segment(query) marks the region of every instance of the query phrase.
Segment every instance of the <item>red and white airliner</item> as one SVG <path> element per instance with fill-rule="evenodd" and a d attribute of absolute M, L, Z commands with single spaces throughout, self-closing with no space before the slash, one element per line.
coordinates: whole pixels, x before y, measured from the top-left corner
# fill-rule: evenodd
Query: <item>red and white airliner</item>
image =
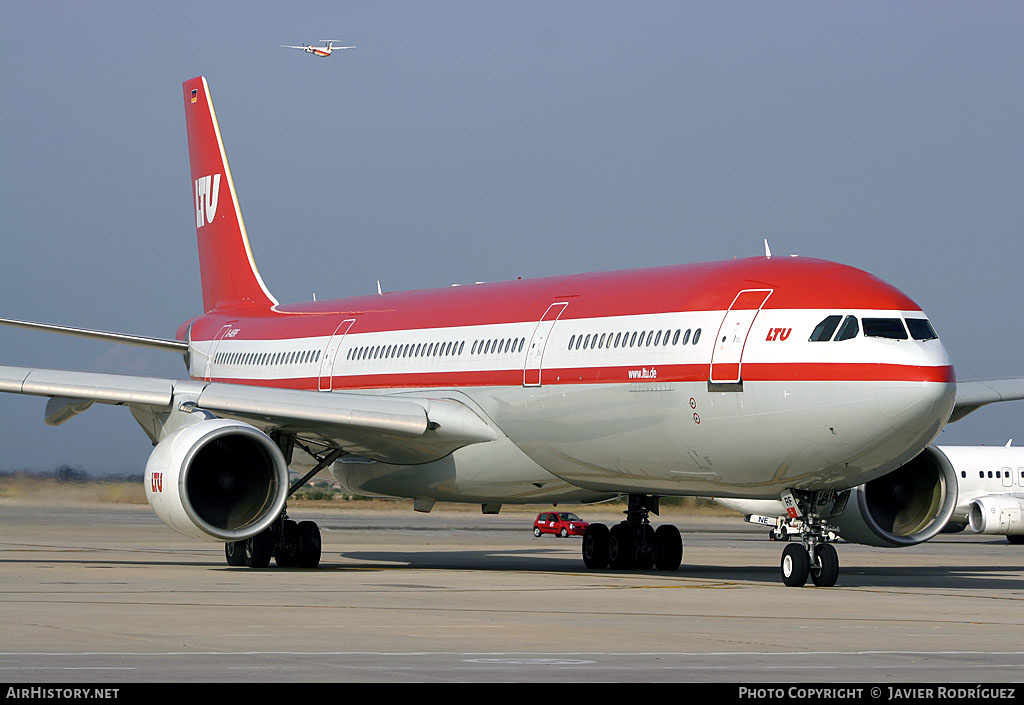
<path fill-rule="evenodd" d="M 303 45 L 299 46 L 293 45 L 281 45 L 282 48 L 289 48 L 301 50 L 305 52 L 310 53 L 318 57 L 328 57 L 335 51 L 357 48 L 354 46 L 333 46 L 333 42 L 338 40 L 319 40 L 327 43 L 323 46 Z"/>
<path fill-rule="evenodd" d="M 473 502 L 494 513 L 505 503 L 591 502 L 628 494 L 626 520 L 613 527 L 592 523 L 583 539 L 583 560 L 591 568 L 675 570 L 682 559 L 682 539 L 673 525 L 650 526 L 661 496 L 678 495 L 781 499 L 803 519 L 802 543 L 788 545 L 781 564 L 786 585 L 835 584 L 839 558 L 822 536 L 852 515 L 908 543 L 924 540 L 942 528 L 956 502 L 955 482 L 940 464 L 908 465 L 951 419 L 993 401 L 1024 397 L 1024 379 L 957 384 L 949 357 L 920 306 L 896 288 L 858 269 L 812 258 L 771 257 L 473 285 L 282 305 L 272 296 L 255 266 L 207 83 L 201 76 L 183 83 L 204 312 L 180 326 L 175 341 L 14 321 L 10 323 L 184 353 L 188 381 L 0 366 L 0 391 L 47 396 L 46 422 L 60 424 L 95 402 L 126 405 L 156 446 L 144 473 L 148 500 L 165 523 L 187 535 L 224 541 L 231 565 L 316 566 L 322 552 L 317 524 L 290 520 L 284 508 L 291 493 L 324 467 L 353 492 L 414 498 L 416 508 L 427 512 L 436 501 Z M 884 519 L 893 509 L 885 497 L 848 507 L 851 488 L 876 482 L 898 485 L 911 517 L 897 525 Z M 305 477 L 289 485 L 289 466 L 310 467 Z"/>

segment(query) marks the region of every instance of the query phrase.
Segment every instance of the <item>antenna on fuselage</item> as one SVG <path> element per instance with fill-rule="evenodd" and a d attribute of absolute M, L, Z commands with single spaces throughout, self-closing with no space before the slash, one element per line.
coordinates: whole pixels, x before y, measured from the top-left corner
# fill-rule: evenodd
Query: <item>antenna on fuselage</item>
<path fill-rule="evenodd" d="M 769 244 L 766 238 L 764 240 L 765 256 L 766 258 L 770 258 L 772 256 Z"/>

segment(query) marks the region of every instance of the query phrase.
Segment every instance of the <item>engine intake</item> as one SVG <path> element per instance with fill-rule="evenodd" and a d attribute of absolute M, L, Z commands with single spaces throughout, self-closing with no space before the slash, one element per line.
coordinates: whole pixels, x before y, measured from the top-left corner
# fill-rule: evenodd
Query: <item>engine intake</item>
<path fill-rule="evenodd" d="M 971 501 L 969 507 L 969 525 L 973 532 L 985 534 L 1014 535 L 1024 534 L 1024 502 L 1014 497 L 984 496 Z"/>
<path fill-rule="evenodd" d="M 853 489 L 848 501 L 839 516 L 833 518 L 843 539 L 877 547 L 902 547 L 916 545 L 933 537 L 942 531 L 956 507 L 958 484 L 953 465 L 945 455 L 935 447 L 930 446 L 912 460 L 886 475 Z"/>
<path fill-rule="evenodd" d="M 188 536 L 229 541 L 241 540 L 259 534 L 281 514 L 288 494 L 288 467 L 279 448 L 267 435 L 251 425 L 234 420 L 210 419 L 178 430 L 161 440 L 147 462 L 145 480 L 147 498 L 157 515 L 170 527 Z"/>

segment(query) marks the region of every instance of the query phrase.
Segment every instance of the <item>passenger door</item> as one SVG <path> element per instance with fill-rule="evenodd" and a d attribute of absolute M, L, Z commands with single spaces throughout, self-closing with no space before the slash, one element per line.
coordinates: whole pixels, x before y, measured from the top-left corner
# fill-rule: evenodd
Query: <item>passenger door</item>
<path fill-rule="evenodd" d="M 713 349 L 709 382 L 717 384 L 734 384 L 741 381 L 741 368 L 743 352 L 754 321 L 764 304 L 773 292 L 772 289 L 741 290 L 735 297 L 724 317 L 719 329 Z"/>

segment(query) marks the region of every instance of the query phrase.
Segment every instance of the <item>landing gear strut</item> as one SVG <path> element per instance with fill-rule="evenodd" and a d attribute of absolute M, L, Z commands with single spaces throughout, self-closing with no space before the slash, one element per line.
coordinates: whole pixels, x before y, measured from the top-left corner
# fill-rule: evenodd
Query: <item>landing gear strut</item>
<path fill-rule="evenodd" d="M 792 490 L 790 494 L 801 515 L 800 543 L 787 545 L 782 554 L 781 571 L 783 582 L 786 586 L 797 587 L 805 585 L 809 577 L 817 587 L 830 587 L 836 584 L 839 573 L 839 560 L 835 547 L 827 542 L 836 534 L 821 515 L 821 508 L 833 505 L 846 499 L 829 490 L 811 491 Z"/>
<path fill-rule="evenodd" d="M 683 550 L 681 535 L 674 525 L 662 525 L 656 531 L 650 524 L 649 513 L 658 514 L 658 498 L 644 495 L 629 495 L 626 519 L 610 529 L 605 524 L 590 524 L 583 537 L 582 552 L 585 565 L 592 569 L 602 569 L 609 566 L 615 569 L 626 570 L 630 569 L 647 570 L 653 567 L 668 571 L 677 570 L 681 562 Z"/>
<path fill-rule="evenodd" d="M 272 558 L 276 560 L 278 566 L 284 568 L 315 568 L 319 566 L 322 550 L 321 532 L 317 524 L 312 521 L 296 522 L 288 518 L 286 507 L 272 525 L 260 533 L 247 539 L 225 543 L 225 557 L 229 566 L 237 567 L 264 568 L 268 567 Z M 322 455 L 318 455 L 308 447 L 302 446 L 307 453 L 318 460 L 314 468 L 289 488 L 289 497 L 324 468 L 334 462 L 343 452 L 338 449 L 332 449 Z M 286 453 L 286 457 L 290 460 L 291 448 L 298 443 L 294 438 L 271 434 Z"/>

